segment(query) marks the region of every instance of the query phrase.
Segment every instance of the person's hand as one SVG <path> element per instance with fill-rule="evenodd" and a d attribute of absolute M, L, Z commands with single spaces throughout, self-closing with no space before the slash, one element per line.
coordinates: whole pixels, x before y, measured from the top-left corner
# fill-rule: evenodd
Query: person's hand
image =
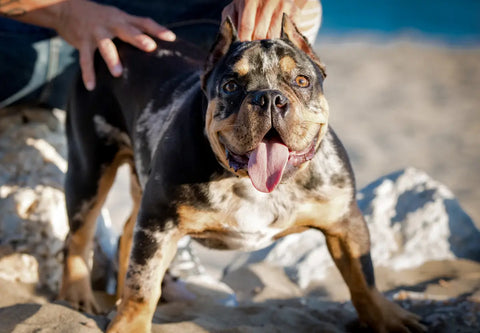
<path fill-rule="evenodd" d="M 112 75 L 118 78 L 122 73 L 122 67 L 117 50 L 111 38 L 117 37 L 124 41 L 129 43 L 142 50 L 147 52 L 155 50 L 156 44 L 153 39 L 145 34 L 169 41 L 173 41 L 175 37 L 174 33 L 150 19 L 127 14 L 116 7 L 101 5 L 93 2 L 82 0 L 65 1 L 58 24 L 54 27 L 58 34 L 70 44 L 79 50 L 80 64 L 83 82 L 88 90 L 93 90 L 95 86 L 95 75 L 93 62 L 94 52 L 98 48 Z"/>
<path fill-rule="evenodd" d="M 238 31 L 238 36 L 241 41 L 247 41 L 259 39 L 274 38 L 280 37 L 283 12 L 291 17 L 293 21 L 296 21 L 296 16 L 300 9 L 296 5 L 294 0 L 234 0 L 224 8 L 222 15 L 222 21 L 229 15 Z"/>

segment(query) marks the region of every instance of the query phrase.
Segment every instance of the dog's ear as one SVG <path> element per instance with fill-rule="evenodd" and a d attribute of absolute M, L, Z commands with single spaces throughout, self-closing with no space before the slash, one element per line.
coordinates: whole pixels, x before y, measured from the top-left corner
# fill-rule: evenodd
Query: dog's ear
<path fill-rule="evenodd" d="M 236 29 L 230 17 L 228 16 L 221 26 L 215 42 L 214 43 L 207 58 L 204 68 L 204 71 L 202 77 L 202 87 L 205 91 L 206 82 L 210 73 L 219 60 L 227 53 L 232 43 L 238 41 L 238 37 Z"/>
<path fill-rule="evenodd" d="M 281 38 L 287 40 L 291 42 L 298 48 L 307 54 L 318 66 L 322 73 L 323 77 L 326 77 L 325 67 L 320 60 L 313 50 L 310 44 L 306 38 L 298 29 L 288 15 L 284 13 L 282 19 L 282 23 Z"/>

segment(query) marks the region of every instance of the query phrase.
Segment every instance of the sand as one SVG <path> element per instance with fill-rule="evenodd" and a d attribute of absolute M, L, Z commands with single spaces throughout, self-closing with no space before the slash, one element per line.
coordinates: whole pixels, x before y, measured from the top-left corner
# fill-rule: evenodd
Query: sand
<path fill-rule="evenodd" d="M 243 299 L 238 307 L 230 307 L 201 299 L 190 302 L 173 302 L 159 306 L 153 320 L 153 332 L 190 332 L 194 333 L 217 332 L 370 332 L 359 325 L 352 304 L 345 301 L 348 296 L 337 272 L 332 272 L 332 279 L 302 295 L 291 282 L 281 283 L 288 280 L 280 268 L 261 263 L 232 273 L 225 279 Z M 418 268 L 394 273 L 383 270 L 376 271 L 380 289 L 404 307 L 422 316 L 430 332 L 441 333 L 458 332 L 463 333 L 478 332 L 480 328 L 480 264 L 462 260 L 454 260 L 428 263 Z M 106 315 L 86 315 L 73 310 L 63 303 L 50 303 L 46 297 L 40 297 L 32 286 L 12 282 L 0 281 L 0 332 L 24 333 L 29 332 L 102 332 L 115 312 L 110 312 L 114 299 L 103 293 L 96 293 L 97 299 L 103 304 Z"/>

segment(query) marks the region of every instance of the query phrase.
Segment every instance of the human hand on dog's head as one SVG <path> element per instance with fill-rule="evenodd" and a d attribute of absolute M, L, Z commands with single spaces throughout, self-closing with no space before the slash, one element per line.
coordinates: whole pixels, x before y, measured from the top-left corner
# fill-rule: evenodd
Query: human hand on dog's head
<path fill-rule="evenodd" d="M 260 39 L 266 39 L 279 38 L 281 31 L 283 14 L 289 15 L 293 22 L 303 22 L 300 28 L 301 32 L 309 38 L 312 43 L 320 24 L 322 11 L 320 1 L 313 0 L 235 0 L 224 8 L 222 15 L 222 21 L 225 21 L 227 17 L 230 17 L 238 32 L 238 36 L 241 41 L 248 41 Z"/>
<path fill-rule="evenodd" d="M 248 41 L 258 39 L 274 38 L 280 35 L 282 19 L 282 14 L 285 13 L 294 19 L 298 10 L 295 0 L 289 0 L 285 1 L 279 0 L 235 0 L 225 7 L 222 13 L 222 22 L 229 16 L 236 27 L 238 32 L 238 36 L 241 41 Z"/>

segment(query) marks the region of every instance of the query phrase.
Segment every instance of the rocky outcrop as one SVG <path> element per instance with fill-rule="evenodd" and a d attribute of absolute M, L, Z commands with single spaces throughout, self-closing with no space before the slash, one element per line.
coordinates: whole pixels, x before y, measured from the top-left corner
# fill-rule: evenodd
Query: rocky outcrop
<path fill-rule="evenodd" d="M 61 276 L 61 262 L 63 242 L 68 231 L 63 190 L 63 181 L 66 168 L 66 149 L 63 122 L 64 112 L 51 112 L 40 109 L 9 109 L 3 110 L 0 119 L 0 244 L 3 253 L 0 257 L 0 277 L 27 282 L 37 282 L 55 291 Z M 7 273 L 7 261 L 15 261 L 17 265 L 23 267 L 15 270 L 16 274 Z"/>
<path fill-rule="evenodd" d="M 48 110 L 40 108 L 8 108 L 0 111 L 0 272 L 0 278 L 28 283 L 35 283 L 40 287 L 46 287 L 52 291 L 57 291 L 62 272 L 63 247 L 68 228 L 63 187 L 65 173 L 67 169 L 67 152 L 65 132 L 65 112 L 58 110 Z M 115 290 L 114 281 L 115 272 L 112 267 L 116 249 L 116 235 L 112 234 L 105 225 L 108 221 L 108 213 L 102 210 L 102 216 L 98 218 L 93 263 L 94 267 L 92 278 L 94 286 L 103 289 Z"/>
<path fill-rule="evenodd" d="M 372 255 L 377 265 L 398 269 L 416 267 L 428 261 L 460 258 L 480 261 L 480 233 L 471 219 L 461 207 L 454 195 L 446 186 L 431 178 L 425 173 L 412 167 L 381 178 L 366 187 L 359 193 L 358 202 L 369 226 L 372 240 Z"/>

